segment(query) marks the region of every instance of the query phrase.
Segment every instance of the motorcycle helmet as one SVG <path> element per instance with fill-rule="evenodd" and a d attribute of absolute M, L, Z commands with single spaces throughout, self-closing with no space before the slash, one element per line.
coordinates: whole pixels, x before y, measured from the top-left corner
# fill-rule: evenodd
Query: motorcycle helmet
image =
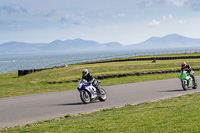
<path fill-rule="evenodd" d="M 181 65 L 183 67 L 185 67 L 187 65 L 186 62 L 182 62 Z"/>
<path fill-rule="evenodd" d="M 88 72 L 88 70 L 87 69 L 83 69 L 82 71 L 82 75 L 83 77 L 87 76 Z"/>

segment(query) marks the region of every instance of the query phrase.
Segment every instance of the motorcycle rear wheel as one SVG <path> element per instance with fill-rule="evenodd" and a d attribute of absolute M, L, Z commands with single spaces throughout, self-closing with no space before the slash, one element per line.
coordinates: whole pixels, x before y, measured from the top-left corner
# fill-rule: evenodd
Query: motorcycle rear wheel
<path fill-rule="evenodd" d="M 87 104 L 90 103 L 91 99 L 91 98 L 88 92 L 86 91 L 81 91 L 80 93 L 80 97 L 83 103 Z M 86 95 L 87 95 L 87 96 L 86 97 Z"/>

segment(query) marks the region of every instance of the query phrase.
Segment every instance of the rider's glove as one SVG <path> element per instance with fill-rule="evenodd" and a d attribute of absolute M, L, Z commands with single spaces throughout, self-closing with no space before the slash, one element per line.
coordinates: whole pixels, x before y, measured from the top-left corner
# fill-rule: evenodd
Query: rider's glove
<path fill-rule="evenodd" d="M 91 85 L 91 82 L 87 82 L 87 85 Z"/>

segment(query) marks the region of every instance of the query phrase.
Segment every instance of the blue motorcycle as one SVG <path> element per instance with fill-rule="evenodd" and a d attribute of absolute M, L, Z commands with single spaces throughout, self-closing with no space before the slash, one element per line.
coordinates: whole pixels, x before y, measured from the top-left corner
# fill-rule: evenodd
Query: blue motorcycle
<path fill-rule="evenodd" d="M 99 88 L 99 91 L 101 92 L 98 93 L 96 88 L 90 83 L 86 83 L 88 82 L 85 80 L 81 80 L 78 85 L 77 88 L 78 89 L 80 93 L 80 97 L 83 103 L 87 104 L 91 102 L 92 101 L 99 99 L 101 101 L 105 101 L 107 98 L 106 92 L 103 88 Z M 98 85 L 102 82 L 100 81 L 98 81 L 97 86 L 100 86 Z"/>

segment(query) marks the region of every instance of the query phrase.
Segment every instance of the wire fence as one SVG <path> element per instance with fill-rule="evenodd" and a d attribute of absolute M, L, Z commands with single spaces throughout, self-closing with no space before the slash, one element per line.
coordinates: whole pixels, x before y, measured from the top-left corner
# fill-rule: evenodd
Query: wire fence
<path fill-rule="evenodd" d="M 161 51 L 145 52 L 136 52 L 127 54 L 123 54 L 117 55 L 107 56 L 92 58 L 83 59 L 73 60 L 69 60 L 65 62 L 62 62 L 51 64 L 47 66 L 44 67 L 46 68 L 60 66 L 64 66 L 73 64 L 89 62 L 105 60 L 117 58 L 126 58 L 130 57 L 147 56 L 163 55 L 176 54 L 181 54 L 186 53 L 184 54 L 191 53 L 200 53 L 200 49 L 191 49 L 189 50 L 175 50 L 165 51 Z"/>

